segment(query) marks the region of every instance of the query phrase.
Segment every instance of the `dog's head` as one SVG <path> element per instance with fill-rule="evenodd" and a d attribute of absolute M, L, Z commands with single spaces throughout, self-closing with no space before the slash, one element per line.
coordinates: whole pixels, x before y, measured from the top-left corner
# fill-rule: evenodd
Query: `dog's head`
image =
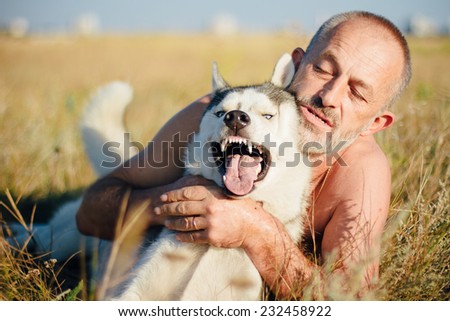
<path fill-rule="evenodd" d="M 290 54 L 285 54 L 277 62 L 270 82 L 254 86 L 232 87 L 227 84 L 218 71 L 217 65 L 213 63 L 213 94 L 211 102 L 204 114 L 200 125 L 200 129 L 195 138 L 197 148 L 193 154 L 191 149 L 188 154 L 188 167 L 191 174 L 199 174 L 215 181 L 219 186 L 224 186 L 231 195 L 242 196 L 249 194 L 269 175 L 273 166 L 283 166 L 283 158 L 297 150 L 298 118 L 294 96 L 285 90 L 292 80 L 295 72 L 294 65 Z"/>

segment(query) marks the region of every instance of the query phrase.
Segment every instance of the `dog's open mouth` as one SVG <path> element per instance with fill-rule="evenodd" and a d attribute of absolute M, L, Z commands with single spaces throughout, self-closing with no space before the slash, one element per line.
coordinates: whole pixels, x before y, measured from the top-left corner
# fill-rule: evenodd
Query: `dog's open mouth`
<path fill-rule="evenodd" d="M 213 142 L 212 145 L 216 164 L 219 168 L 219 171 L 223 178 L 223 182 L 226 189 L 232 194 L 240 196 L 246 195 L 252 191 L 256 182 L 262 180 L 266 175 L 269 169 L 271 160 L 270 153 L 263 145 L 253 143 L 242 137 L 236 136 L 230 136 L 219 142 Z"/>

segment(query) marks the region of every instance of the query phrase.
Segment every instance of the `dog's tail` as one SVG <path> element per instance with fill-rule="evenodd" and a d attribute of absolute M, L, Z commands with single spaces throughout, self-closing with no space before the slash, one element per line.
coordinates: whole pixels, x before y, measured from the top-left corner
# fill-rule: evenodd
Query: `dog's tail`
<path fill-rule="evenodd" d="M 137 153 L 136 149 L 125 145 L 126 130 L 124 124 L 124 116 L 127 105 L 131 102 L 133 94 L 131 86 L 127 83 L 119 81 L 115 81 L 99 88 L 91 98 L 85 109 L 80 125 L 84 146 L 92 167 L 98 176 L 104 176 L 125 161 L 124 156 L 132 157 Z M 130 148 L 126 152 L 125 148 Z"/>

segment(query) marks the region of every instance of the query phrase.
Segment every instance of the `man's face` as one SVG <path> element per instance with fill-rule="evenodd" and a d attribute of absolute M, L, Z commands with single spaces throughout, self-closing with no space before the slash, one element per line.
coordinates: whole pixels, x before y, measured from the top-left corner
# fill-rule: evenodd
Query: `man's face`
<path fill-rule="evenodd" d="M 296 93 L 298 107 L 302 116 L 302 122 L 300 131 L 306 142 L 317 142 L 324 148 L 314 151 L 320 153 L 325 152 L 327 143 L 329 148 L 335 146 L 344 140 L 348 145 L 361 134 L 367 133 L 374 120 L 391 96 L 393 88 L 401 75 L 403 60 L 399 46 L 386 33 L 383 29 L 366 21 L 351 21 L 340 25 L 331 37 L 324 41 L 318 41 L 311 52 L 303 59 L 298 71 L 290 88 Z M 326 138 L 327 132 L 331 133 L 332 141 Z"/>

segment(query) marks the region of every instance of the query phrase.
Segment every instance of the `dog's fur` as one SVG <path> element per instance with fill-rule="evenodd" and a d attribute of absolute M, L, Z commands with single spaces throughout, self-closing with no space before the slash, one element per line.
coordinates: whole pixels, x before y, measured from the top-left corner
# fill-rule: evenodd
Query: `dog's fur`
<path fill-rule="evenodd" d="M 271 81 L 260 85 L 240 87 L 230 87 L 219 74 L 215 64 L 213 68 L 213 98 L 201 120 L 200 129 L 190 144 L 185 158 L 186 174 L 201 175 L 226 188 L 232 197 L 249 197 L 262 203 L 265 210 L 277 217 L 285 226 L 293 240 L 299 241 L 302 234 L 302 220 L 307 205 L 306 200 L 309 190 L 310 170 L 302 161 L 299 146 L 298 115 L 294 97 L 285 90 L 294 76 L 294 67 L 290 56 L 286 53 L 277 63 Z M 126 282 L 110 291 L 106 291 L 107 296 L 99 299 L 134 300 L 256 300 L 261 298 L 262 282 L 259 273 L 242 249 L 225 249 L 204 245 L 189 244 L 176 241 L 172 232 L 164 230 L 157 241 L 144 251 L 132 272 L 128 273 Z M 103 161 L 109 161 L 101 151 L 106 142 L 122 141 L 125 130 L 123 126 L 123 114 L 132 97 L 132 89 L 127 83 L 115 82 L 99 89 L 92 98 L 81 121 L 81 131 L 88 156 L 95 171 L 101 177 L 113 169 L 101 166 Z M 89 237 L 81 242 L 82 235 L 76 230 L 75 215 L 82 200 L 78 199 L 63 206 L 48 225 L 37 227 L 32 233 L 37 252 L 49 252 L 51 257 L 63 260 L 80 249 L 80 243 L 88 244 L 86 251 L 96 250 L 96 239 Z M 233 146 L 250 154 L 248 146 L 251 142 L 253 151 L 264 151 L 271 157 L 262 157 L 261 165 L 267 173 L 258 181 L 253 182 L 250 190 L 232 192 L 232 184 L 224 184 L 224 169 L 217 166 L 216 162 L 226 166 L 232 165 L 219 157 L 220 145 Z M 235 111 L 244 112 L 250 118 L 243 126 L 233 127 L 224 120 Z M 122 143 L 113 151 L 123 159 L 125 154 Z M 29 232 L 18 233 L 18 238 L 29 239 Z"/>
<path fill-rule="evenodd" d="M 306 208 L 306 194 L 309 189 L 310 170 L 299 160 L 300 154 L 298 139 L 298 116 L 294 97 L 285 90 L 293 78 L 294 67 L 290 56 L 286 54 L 277 63 L 271 81 L 262 85 L 241 87 L 229 87 L 218 72 L 215 64 L 213 70 L 213 98 L 201 121 L 200 128 L 189 145 L 186 157 L 186 174 L 201 175 L 219 185 L 234 189 L 232 183 L 224 182 L 224 168 L 220 169 L 216 163 L 220 163 L 232 167 L 220 156 L 222 148 L 229 153 L 231 148 L 237 148 L 245 153 L 251 153 L 247 146 L 250 141 L 254 150 L 270 152 L 270 159 L 262 156 L 261 172 L 268 170 L 267 174 L 259 181 L 254 181 L 250 190 L 241 191 L 238 187 L 236 197 L 248 197 L 263 203 L 263 207 L 282 222 L 293 239 L 298 242 L 302 234 L 302 218 Z M 242 248 L 226 249 L 203 245 L 176 242 L 173 232 L 165 229 L 158 240 L 145 251 L 121 294 L 114 298 L 120 300 L 256 300 L 261 298 L 262 281 L 258 272 Z M 238 117 L 245 113 L 244 124 L 240 126 L 230 121 L 230 117 Z M 276 142 L 270 146 L 269 142 Z"/>

